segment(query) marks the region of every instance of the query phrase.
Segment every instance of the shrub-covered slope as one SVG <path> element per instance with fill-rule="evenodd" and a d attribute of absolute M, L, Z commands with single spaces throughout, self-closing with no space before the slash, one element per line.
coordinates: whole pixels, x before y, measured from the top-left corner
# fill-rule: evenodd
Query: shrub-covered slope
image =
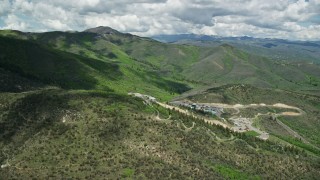
<path fill-rule="evenodd" d="M 166 101 L 192 88 L 196 90 L 204 85 L 215 86 L 232 83 L 243 83 L 264 87 L 317 92 L 319 80 L 318 66 L 305 64 L 296 65 L 280 63 L 246 53 L 226 44 L 216 48 L 166 44 L 149 39 L 121 33 L 107 27 L 100 27 L 80 32 L 25 33 L 17 31 L 0 31 L 0 173 L 0 179 L 42 179 L 46 178 L 59 179 L 73 178 L 86 179 L 117 179 L 122 178 L 145 179 L 261 179 L 274 178 L 291 179 L 316 179 L 319 175 L 319 154 L 313 153 L 289 140 L 285 144 L 274 141 L 262 141 L 249 134 L 232 133 L 226 129 L 205 123 L 200 119 L 192 117 L 128 96 L 127 92 L 138 92 L 154 96 L 160 101 Z M 300 119 L 289 125 L 313 143 L 318 146 L 316 117 L 319 112 L 318 97 L 281 90 L 271 91 L 254 87 L 229 90 L 227 86 L 207 91 L 208 98 L 216 101 L 249 103 L 258 101 L 284 100 L 283 103 L 291 103 L 307 111 L 306 121 Z M 305 131 L 298 127 L 307 125 Z M 192 98 L 202 99 L 201 94 Z M 214 91 L 214 96 L 209 96 Z"/>
<path fill-rule="evenodd" d="M 319 161 L 297 149 L 279 144 L 262 141 L 254 137 L 237 134 L 232 134 L 222 128 L 209 125 L 198 119 L 191 118 L 173 111 L 169 111 L 155 105 L 151 106 L 144 104 L 138 99 L 118 94 L 95 91 L 70 91 L 49 89 L 38 92 L 32 92 L 21 94 L 6 93 L 0 95 L 1 100 L 0 141 L 1 155 L 0 161 L 2 165 L 0 172 L 0 179 L 12 179 L 75 178 L 98 179 L 108 178 L 113 179 L 119 178 L 150 179 L 168 178 L 173 179 L 204 178 L 226 179 L 233 178 L 241 179 L 290 178 L 304 178 L 311 179 L 319 176 Z"/>

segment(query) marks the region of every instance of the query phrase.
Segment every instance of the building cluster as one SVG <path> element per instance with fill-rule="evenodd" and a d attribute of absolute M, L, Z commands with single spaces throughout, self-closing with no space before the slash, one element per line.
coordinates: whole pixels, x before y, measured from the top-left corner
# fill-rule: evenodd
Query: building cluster
<path fill-rule="evenodd" d="M 208 105 L 193 103 L 181 101 L 175 101 L 170 103 L 173 104 L 171 105 L 186 107 L 190 109 L 202 112 L 208 114 L 215 115 L 219 117 L 220 117 L 223 112 L 223 108 L 219 107 L 212 106 Z"/>

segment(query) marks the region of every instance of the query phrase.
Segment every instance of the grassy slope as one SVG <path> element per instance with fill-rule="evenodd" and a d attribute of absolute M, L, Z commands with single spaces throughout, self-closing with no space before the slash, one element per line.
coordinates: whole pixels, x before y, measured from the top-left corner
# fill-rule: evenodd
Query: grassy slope
<path fill-rule="evenodd" d="M 160 75 L 165 75 L 190 82 L 197 82 L 197 88 L 200 84 L 217 85 L 221 85 L 233 83 L 241 83 L 250 84 L 261 87 L 278 88 L 296 90 L 310 90 L 314 92 L 319 89 L 318 85 L 320 81 L 320 67 L 316 65 L 311 65 L 307 63 L 296 64 L 294 63 L 281 63 L 274 61 L 255 55 L 250 54 L 228 45 L 223 45 L 215 48 L 195 47 L 194 46 L 166 44 L 144 39 L 130 39 L 128 40 L 123 40 L 119 45 L 127 54 L 142 62 L 150 64 L 162 73 Z M 311 83 L 308 77 L 313 77 Z"/>
<path fill-rule="evenodd" d="M 108 34 L 108 35 L 83 32 L 75 34 L 53 32 L 38 35 L 34 38 L 41 43 L 47 43 L 54 48 L 94 58 L 105 59 L 111 55 L 113 60 L 123 62 L 127 66 L 131 66 L 140 69 L 151 70 L 162 76 L 176 81 L 183 80 L 183 77 L 179 74 L 182 70 L 198 60 L 199 54 L 199 48 L 190 46 L 179 46 L 160 43 L 153 40 L 134 36 L 125 36 L 122 34 Z"/>
<path fill-rule="evenodd" d="M 49 89 L 42 91 L 16 94 L 12 93 L 0 94 L 2 104 L 1 109 L 1 128 L 0 134 L 1 164 L 10 163 L 9 167 L 0 169 L 0 179 L 25 178 L 85 178 L 94 179 L 106 177 L 113 179 L 130 177 L 139 179 L 178 178 L 232 178 L 236 176 L 244 178 L 274 178 L 278 177 L 287 178 L 297 177 L 314 178 L 319 176 L 318 162 L 298 151 L 268 142 L 263 142 L 251 136 L 235 135 L 235 139 L 220 143 L 215 137 L 230 138 L 231 134 L 227 131 L 204 123 L 200 120 L 187 118 L 183 115 L 165 110 L 160 107 L 144 105 L 141 100 L 115 93 L 94 91 L 64 90 Z M 166 118 L 171 113 L 171 119 L 159 121 L 153 117 L 158 110 L 161 117 Z M 192 122 L 197 123 L 192 130 L 185 130 L 180 124 L 184 123 L 188 128 Z M 299 153 L 299 158 L 295 155 Z"/>
<path fill-rule="evenodd" d="M 96 58 L 105 61 L 119 62 L 122 73 L 123 72 L 126 79 L 118 81 L 117 84 L 121 86 L 118 90 L 137 91 L 148 93 L 158 97 L 164 97 L 161 99 L 166 100 L 174 94 L 180 93 L 188 90 L 191 84 L 173 76 L 163 74 L 164 67 L 159 68 L 156 64 L 161 62 L 160 54 L 166 54 L 162 51 L 157 54 L 157 59 L 153 56 L 150 58 L 146 55 L 147 61 L 142 58 L 138 58 L 128 53 L 131 47 L 138 51 L 142 47 L 144 52 L 149 52 L 148 47 L 154 47 L 157 43 L 161 47 L 165 47 L 169 49 L 167 45 L 146 39 L 130 35 L 125 35 L 120 33 L 107 35 L 84 32 L 72 34 L 64 33 L 55 32 L 51 33 L 47 33 L 35 36 L 37 41 L 43 43 L 48 43 L 51 47 L 81 55 L 87 57 Z M 158 88 L 163 90 L 152 90 L 149 84 L 153 84 Z M 151 59 L 156 59 L 153 63 Z M 171 56 L 166 58 L 169 59 L 173 57 Z M 175 54 L 176 50 L 171 54 Z M 165 95 L 166 92 L 169 95 Z"/>
<path fill-rule="evenodd" d="M 187 78 L 193 80 L 203 82 L 210 85 L 214 84 L 217 85 L 222 85 L 236 83 L 240 83 L 249 84 L 261 87 L 278 88 L 296 90 L 304 88 L 307 89 L 317 89 L 317 83 L 319 80 L 320 74 L 314 74 L 314 72 L 319 72 L 320 68 L 319 66 L 314 66 L 312 72 L 309 67 L 305 64 L 301 66 L 290 64 L 284 64 L 244 52 L 228 45 L 223 45 L 218 47 L 212 48 L 211 52 L 190 67 L 185 69 L 184 73 Z M 309 82 L 308 76 L 314 77 L 314 85 Z"/>
<path fill-rule="evenodd" d="M 197 120 L 190 119 L 182 115 L 159 108 L 155 109 L 143 105 L 141 101 L 124 95 L 130 91 L 142 92 L 166 100 L 188 89 L 186 84 L 200 86 L 193 79 L 183 75 L 185 69 L 192 68 L 206 58 L 210 62 L 210 57 L 215 58 L 216 52 L 221 54 L 222 59 L 216 59 L 229 71 L 234 71 L 225 77 L 225 81 L 247 67 L 253 67 L 252 63 L 243 62 L 247 57 L 240 52 L 240 55 L 223 46 L 216 50 L 186 46 L 162 44 L 151 40 L 129 35 L 99 35 L 91 33 L 66 33 L 56 32 L 40 34 L 27 34 L 6 31 L 4 34 L 22 39 L 34 39 L 29 41 L 3 37 L 0 38 L 1 53 L 0 57 L 1 73 L 5 77 L 13 77 L 14 82 L 5 81 L 13 87 L 26 78 L 31 81 L 22 86 L 29 90 L 38 90 L 27 93 L 1 93 L 0 115 L 1 119 L 1 165 L 9 159 L 10 168 L 0 170 L 0 177 L 5 179 L 14 177 L 27 178 L 35 177 L 42 178 L 49 176 L 58 178 L 71 177 L 89 178 L 116 177 L 156 178 L 157 176 L 171 178 L 198 176 L 204 178 L 212 177 L 229 178 L 241 173 L 245 177 L 258 177 L 267 178 L 282 177 L 287 178 L 301 176 L 309 178 L 318 176 L 318 162 L 293 149 L 282 148 L 275 144 L 263 143 L 251 137 L 237 135 L 237 140 L 220 143 L 208 129 L 220 137 L 230 138 L 229 133 L 216 127 L 212 127 Z M 160 116 L 166 118 L 171 113 L 173 121 L 156 121 L 154 117 L 156 110 L 161 111 Z M 189 132 L 182 128 L 181 122 L 188 126 L 192 126 L 192 121 L 196 122 L 196 128 Z M 58 86 L 64 89 L 39 89 L 47 84 Z M 245 56 L 240 60 L 234 60 L 233 56 Z M 295 159 L 295 153 L 301 154 L 300 159 Z M 240 102 L 248 102 L 243 97 Z M 230 99 L 238 97 L 232 94 Z M 208 74 L 210 69 L 203 69 Z M 194 76 L 199 72 L 194 70 Z M 235 72 L 234 68 L 241 68 Z"/>
<path fill-rule="evenodd" d="M 160 86 L 169 86 L 173 82 L 177 82 L 187 84 L 192 87 L 198 87 L 204 84 L 218 86 L 227 84 L 238 83 L 250 84 L 261 87 L 277 88 L 295 90 L 303 90 L 306 92 L 316 94 L 320 87 L 320 67 L 316 65 L 311 65 L 307 63 L 290 63 L 273 61 L 256 55 L 249 54 L 234 47 L 226 44 L 213 48 L 183 45 L 165 44 L 146 38 L 142 38 L 128 34 L 123 34 L 113 30 L 108 34 L 101 34 L 104 29 L 91 29 L 90 32 L 79 32 L 75 33 L 59 32 L 53 32 L 34 34 L 30 34 L 16 33 L 16 37 L 33 39 L 42 44 L 46 44 L 52 48 L 73 53 L 87 58 L 96 59 L 106 62 L 115 62 L 120 63 L 121 72 L 123 72 L 125 77 L 137 77 L 135 74 L 143 75 L 142 81 L 152 81 L 157 80 L 159 76 L 162 77 L 163 82 L 153 82 Z M 131 89 L 124 86 L 133 81 L 138 82 L 140 78 L 134 78 L 129 81 L 124 81 L 120 83 L 122 87 L 118 90 Z M 175 93 L 181 92 L 188 89 L 182 86 L 178 89 L 171 87 L 165 90 Z M 135 83 L 140 88 L 144 83 Z M 151 74 L 157 78 L 147 77 Z M 11 34 L 5 31 L 0 34 Z M 143 87 L 142 90 L 147 88 Z"/>
<path fill-rule="evenodd" d="M 136 91 L 151 94 L 163 100 L 167 100 L 175 94 L 189 89 L 185 84 L 165 78 L 160 78 L 145 65 L 135 61 L 114 46 L 109 46 L 116 57 L 116 60 L 104 57 L 99 59 L 92 55 L 78 55 L 71 52 L 76 51 L 77 47 L 73 45 L 68 48 L 69 52 L 58 50 L 33 42 L 3 37 L 0 37 L 0 45 L 2 50 L 2 54 L 0 58 L 0 63 L 1 67 L 24 76 L 35 80 L 69 89 L 96 89 L 121 92 L 126 93 L 132 91 Z"/>

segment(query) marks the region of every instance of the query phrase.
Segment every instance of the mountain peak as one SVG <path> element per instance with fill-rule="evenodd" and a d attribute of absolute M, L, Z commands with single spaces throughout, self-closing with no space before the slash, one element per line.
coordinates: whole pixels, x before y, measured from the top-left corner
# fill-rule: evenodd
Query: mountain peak
<path fill-rule="evenodd" d="M 88 32 L 100 34 L 121 34 L 120 32 L 107 26 L 98 26 L 100 27 L 92 28 L 88 29 L 83 32 Z"/>

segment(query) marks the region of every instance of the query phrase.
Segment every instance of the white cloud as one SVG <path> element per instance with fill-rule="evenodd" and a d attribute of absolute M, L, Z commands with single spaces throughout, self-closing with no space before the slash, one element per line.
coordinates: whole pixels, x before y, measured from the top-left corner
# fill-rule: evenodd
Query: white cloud
<path fill-rule="evenodd" d="M 6 29 L 20 30 L 24 31 L 27 30 L 27 24 L 25 22 L 15 15 L 9 14 L 5 20 L 6 26 L 3 28 Z"/>
<path fill-rule="evenodd" d="M 93 7 L 99 4 L 100 2 L 100 0 L 66 0 L 68 1 L 64 0 L 49 0 L 50 3 L 56 5 L 71 7 L 76 7 L 80 8 L 85 7 Z M 46 1 L 47 3 L 49 2 L 47 1 Z"/>
<path fill-rule="evenodd" d="M 70 27 L 67 27 L 69 26 L 63 23 L 58 20 L 53 20 L 47 19 L 49 20 L 46 20 L 42 23 L 47 27 L 54 30 L 63 30 L 61 31 L 71 30 Z"/>
<path fill-rule="evenodd" d="M 9 0 L 2 0 L 4 1 L 0 1 L 0 16 L 1 16 L 9 12 L 10 10 L 10 4 Z"/>
<path fill-rule="evenodd" d="M 140 22 L 140 19 L 135 15 L 112 16 L 111 16 L 107 14 L 91 14 L 86 16 L 84 18 L 85 25 L 88 27 L 105 26 L 109 26 L 114 28 L 120 31 L 140 31 L 145 30 Z"/>
<path fill-rule="evenodd" d="M 35 5 L 31 2 L 24 0 L 17 0 L 13 1 L 12 7 L 13 11 L 18 12 L 24 13 L 28 13 L 33 11 L 33 6 Z"/>
<path fill-rule="evenodd" d="M 319 20 L 313 18 L 320 15 L 320 0 L 299 0 L 295 1 L 291 0 L 183 0 L 85 0 L 3 0 L 0 3 L 0 15 L 5 24 L 3 28 L 17 28 L 21 30 L 31 29 L 36 30 L 46 29 L 53 30 L 81 30 L 98 26 L 108 26 L 124 32 L 130 32 L 138 35 L 147 36 L 157 34 L 194 33 L 212 34 L 223 36 L 242 36 L 246 35 L 260 37 L 270 37 L 296 39 L 320 39 L 319 32 Z M 24 18 L 19 18 L 22 14 Z"/>

